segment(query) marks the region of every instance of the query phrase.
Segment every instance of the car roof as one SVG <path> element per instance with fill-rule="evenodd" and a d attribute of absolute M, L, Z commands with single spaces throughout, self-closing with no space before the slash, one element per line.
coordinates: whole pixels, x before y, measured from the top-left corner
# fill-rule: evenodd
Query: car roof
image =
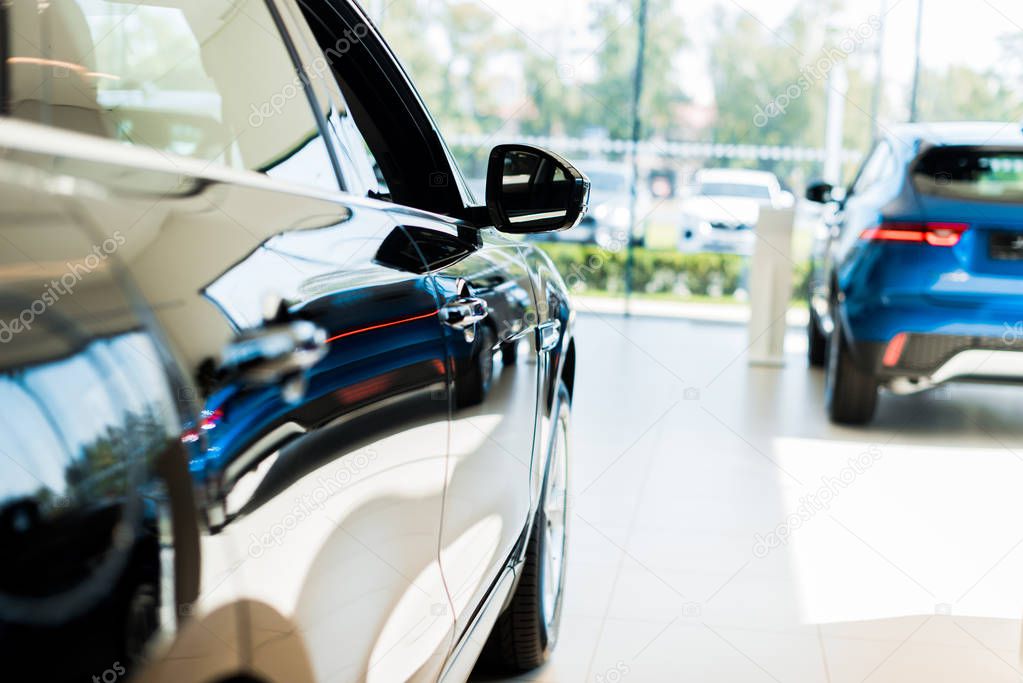
<path fill-rule="evenodd" d="M 1001 122 L 937 122 L 906 124 L 890 127 L 889 135 L 896 141 L 906 144 L 920 143 L 937 146 L 964 146 L 1023 147 L 1023 123 Z"/>
<path fill-rule="evenodd" d="M 763 185 L 778 185 L 778 179 L 774 174 L 766 171 L 743 169 L 700 169 L 695 176 L 699 182 L 733 182 Z"/>

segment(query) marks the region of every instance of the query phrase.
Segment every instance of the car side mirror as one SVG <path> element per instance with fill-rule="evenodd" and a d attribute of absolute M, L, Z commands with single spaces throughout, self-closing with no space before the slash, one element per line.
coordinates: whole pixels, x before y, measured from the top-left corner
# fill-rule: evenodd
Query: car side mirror
<path fill-rule="evenodd" d="M 590 183 L 588 178 L 563 158 L 540 148 L 526 145 L 499 145 L 491 152 L 488 169 L 486 192 L 486 202 L 492 223 L 499 231 L 515 234 L 526 234 L 566 230 L 578 224 L 588 209 Z"/>
<path fill-rule="evenodd" d="M 845 190 L 840 187 L 836 187 L 830 183 L 819 180 L 809 184 L 806 189 L 806 198 L 810 201 L 817 203 L 830 203 L 834 201 L 842 201 L 845 197 Z"/>
<path fill-rule="evenodd" d="M 806 199 L 811 202 L 824 204 L 829 203 L 834 200 L 833 196 L 835 189 L 831 184 L 820 181 L 811 183 L 807 188 L 805 195 Z"/>

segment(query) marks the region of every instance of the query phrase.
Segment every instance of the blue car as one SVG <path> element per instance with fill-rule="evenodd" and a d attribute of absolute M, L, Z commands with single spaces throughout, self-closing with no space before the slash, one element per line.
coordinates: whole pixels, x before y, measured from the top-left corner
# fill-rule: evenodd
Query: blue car
<path fill-rule="evenodd" d="M 833 423 L 865 424 L 874 416 L 880 387 L 898 394 L 914 394 L 951 381 L 1023 382 L 1023 134 L 1019 124 L 981 123 L 911 124 L 891 129 L 876 144 L 847 193 L 822 182 L 809 186 L 806 199 L 826 205 L 827 234 L 815 245 L 810 287 L 809 364 L 827 369 L 826 407 Z"/>

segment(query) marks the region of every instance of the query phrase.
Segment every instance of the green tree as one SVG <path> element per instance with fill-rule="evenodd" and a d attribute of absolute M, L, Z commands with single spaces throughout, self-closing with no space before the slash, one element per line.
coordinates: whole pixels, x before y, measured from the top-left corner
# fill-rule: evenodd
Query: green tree
<path fill-rule="evenodd" d="M 604 128 L 612 139 L 630 139 L 632 130 L 631 102 L 633 98 L 638 40 L 637 24 L 639 12 L 639 0 L 623 3 L 618 0 L 601 0 L 595 4 L 594 30 L 603 41 L 595 53 L 598 75 L 594 83 L 581 85 L 585 113 L 575 125 L 585 128 Z M 686 42 L 682 19 L 675 10 L 673 0 L 648 0 L 648 24 L 645 57 L 644 90 L 641 108 L 644 137 L 651 135 L 670 136 L 672 129 L 677 105 L 686 101 L 682 88 L 682 78 L 677 66 L 677 59 Z"/>
<path fill-rule="evenodd" d="M 425 10 L 417 0 L 395 0 L 388 8 L 381 28 L 412 75 L 424 99 L 447 130 L 460 133 L 488 132 L 502 123 L 500 81 L 494 78 L 500 60 L 508 54 L 522 49 L 519 36 L 499 25 L 497 17 L 485 6 L 469 1 L 433 2 Z M 438 58 L 438 48 L 450 58 L 446 60 Z"/>
<path fill-rule="evenodd" d="M 832 85 L 830 79 L 838 62 L 844 63 L 849 86 L 845 96 L 845 147 L 864 150 L 869 146 L 873 125 L 870 112 L 873 83 L 873 27 L 870 23 L 857 27 L 863 35 L 850 43 L 848 27 L 832 25 L 832 18 L 841 6 L 839 1 L 816 2 L 802 0 L 777 30 L 770 29 L 748 13 L 721 9 L 715 16 L 716 36 L 710 48 L 710 66 L 717 107 L 717 117 L 712 139 L 718 143 L 820 147 L 824 142 L 828 100 Z M 795 183 L 806 180 L 806 162 L 782 162 L 765 160 L 758 162 L 734 162 L 733 165 L 753 166 L 773 171 L 783 178 Z M 810 174 L 818 173 L 820 169 L 810 168 Z"/>
<path fill-rule="evenodd" d="M 1003 77 L 992 71 L 978 71 L 966 65 L 953 65 L 943 70 L 923 69 L 921 73 L 919 103 L 919 119 L 923 121 L 1017 121 L 1020 117 L 1020 102 L 1019 95 L 1015 88 L 1011 88 Z"/>

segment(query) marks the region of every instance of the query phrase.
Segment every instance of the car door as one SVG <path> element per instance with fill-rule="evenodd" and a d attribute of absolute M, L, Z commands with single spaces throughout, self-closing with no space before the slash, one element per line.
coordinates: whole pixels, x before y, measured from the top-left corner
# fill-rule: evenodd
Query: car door
<path fill-rule="evenodd" d="M 28 88 L 37 70 L 55 61 L 46 40 L 28 40 L 21 50 L 43 49 L 13 81 L 16 117 L 35 121 L 20 138 L 45 140 L 41 148 L 21 147 L 13 133 L 8 155 L 40 168 L 59 168 L 91 189 L 73 198 L 73 211 L 104 239 L 124 238 L 117 254 L 150 304 L 177 358 L 195 384 L 202 411 L 180 440 L 200 452 L 188 462 L 202 498 L 208 549 L 230 549 L 238 560 L 222 566 L 205 565 L 201 589 L 188 611 L 190 622 L 205 626 L 215 614 L 233 618 L 229 635 L 207 633 L 202 646 L 235 654 L 236 669 L 199 670 L 189 652 L 174 646 L 154 662 L 145 680 L 213 680 L 243 671 L 270 680 L 434 680 L 451 645 L 453 619 L 439 564 L 438 548 L 448 439 L 447 355 L 432 284 L 414 244 L 381 204 L 340 192 L 346 185 L 333 139 L 325 136 L 327 116 L 345 113 L 320 109 L 308 74 L 300 72 L 277 5 L 256 0 L 191 0 L 126 7 L 113 0 L 67 0 L 24 15 L 54 35 L 76 37 L 59 45 L 62 63 L 87 65 L 75 88 Z M 71 130 L 63 133 L 38 126 L 38 121 Z"/>
<path fill-rule="evenodd" d="M 886 140 L 880 140 L 864 161 L 846 195 L 839 204 L 825 206 L 822 220 L 826 230 L 820 245 L 814 249 L 813 279 L 811 283 L 811 300 L 816 310 L 825 324 L 825 331 L 830 332 L 833 325 L 831 305 L 831 298 L 834 294 L 833 285 L 846 258 L 857 242 L 861 231 L 871 226 L 878 216 L 878 206 L 865 197 L 876 184 L 892 170 L 894 160 L 891 146 Z"/>
<path fill-rule="evenodd" d="M 120 238 L 99 239 L 68 210 L 54 183 L 68 181 L 3 161 L 0 167 L 0 303 L 0 539 L 5 557 L 0 570 L 0 650 L 9 678 L 60 682 L 124 676 L 138 671 L 152 641 L 183 626 L 181 606 L 193 604 L 199 587 L 200 526 L 187 462 L 199 452 L 179 439 L 198 413 L 187 379 L 179 372 L 153 319 L 113 261 L 123 242 Z M 234 649 L 199 649 L 188 652 L 196 666 L 211 670 L 241 667 Z M 206 545 L 205 554 L 210 566 L 228 566 L 233 560 L 228 549 Z M 230 638 L 229 619 L 211 619 L 206 624 L 207 637 Z"/>
<path fill-rule="evenodd" d="M 207 434 L 216 455 L 205 475 L 217 482 L 224 532 L 245 548 L 246 562 L 238 572 L 248 599 L 259 605 L 252 622 L 254 661 L 262 672 L 291 681 L 287 664 L 276 655 L 281 628 L 298 628 L 316 680 L 430 680 L 441 663 L 451 637 L 451 616 L 437 555 L 447 444 L 444 346 L 437 321 L 437 306 L 418 254 L 404 230 L 378 209 L 351 205 L 318 227 L 275 235 L 212 281 L 205 293 L 221 310 L 259 328 L 266 325 L 257 312 L 259 283 L 274 282 L 287 305 L 286 319 L 314 324 L 325 335 L 325 355 L 308 371 L 300 396 L 288 396 L 287 379 L 254 389 L 230 384 L 211 391 L 206 412 L 220 420 Z"/>
<path fill-rule="evenodd" d="M 537 416 L 541 397 L 550 398 L 551 389 L 541 381 L 553 376 L 551 355 L 538 347 L 541 334 L 552 349 L 560 348 L 562 322 L 537 306 L 537 283 L 533 282 L 524 256 L 531 248 L 480 226 L 490 221 L 486 209 L 474 206 L 429 114 L 391 52 L 354 4 L 316 0 L 301 3 L 296 13 L 311 29 L 310 42 L 318 46 L 333 77 L 327 85 L 337 85 L 333 96 L 347 103 L 365 148 L 386 183 L 370 191 L 392 202 L 394 219 L 404 227 L 425 260 L 439 309 L 438 325 L 447 343 L 451 414 L 450 444 L 440 556 L 443 573 L 454 609 L 457 633 L 462 634 L 516 551 L 521 551 L 542 475 Z"/>
<path fill-rule="evenodd" d="M 527 247 L 492 230 L 481 231 L 475 241 L 459 237 L 456 225 L 412 215 L 406 218 L 407 229 L 425 257 L 435 291 L 449 358 L 451 413 L 448 472 L 441 540 L 441 565 L 457 618 L 456 629 L 461 633 L 511 559 L 529 524 L 531 505 L 531 476 L 536 476 L 537 415 L 543 366 L 538 361 L 537 336 L 539 323 L 535 293 L 523 254 Z"/>

